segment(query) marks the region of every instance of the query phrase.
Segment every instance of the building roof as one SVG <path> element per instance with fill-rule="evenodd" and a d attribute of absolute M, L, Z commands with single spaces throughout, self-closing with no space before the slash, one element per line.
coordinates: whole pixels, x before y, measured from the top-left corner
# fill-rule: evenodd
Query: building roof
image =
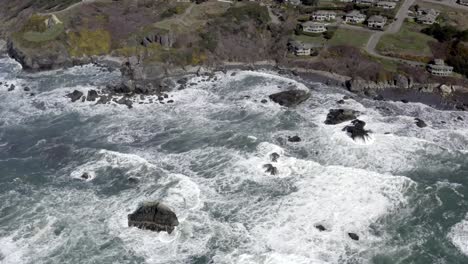
<path fill-rule="evenodd" d="M 356 16 L 365 17 L 365 15 L 361 13 L 359 13 L 361 12 L 357 10 L 353 10 L 349 12 L 345 15 L 348 16 Z"/>
<path fill-rule="evenodd" d="M 371 16 L 368 20 L 368 22 L 386 23 L 387 19 L 386 17 L 378 15 L 373 15 L 375 16 Z"/>
<path fill-rule="evenodd" d="M 316 11 L 312 14 L 315 15 L 336 15 L 336 12 L 327 10 L 319 10 L 317 11 Z"/>
<path fill-rule="evenodd" d="M 291 40 L 288 44 L 297 49 L 306 49 L 319 48 L 323 46 L 323 44 L 319 43 L 306 43 L 299 41 Z"/>
<path fill-rule="evenodd" d="M 326 26 L 326 24 L 318 22 L 312 21 L 308 21 L 301 24 L 304 27 L 322 27 Z"/>
<path fill-rule="evenodd" d="M 383 5 L 396 6 L 396 3 L 395 2 L 387 1 L 380 1 L 376 4 L 379 5 Z"/>

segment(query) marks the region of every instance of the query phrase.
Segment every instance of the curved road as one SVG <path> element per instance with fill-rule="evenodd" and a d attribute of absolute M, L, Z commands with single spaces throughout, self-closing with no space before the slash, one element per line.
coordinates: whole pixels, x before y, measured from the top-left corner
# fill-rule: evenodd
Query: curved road
<path fill-rule="evenodd" d="M 400 59 L 381 55 L 376 52 L 376 47 L 380 40 L 383 35 L 388 34 L 393 34 L 399 32 L 407 16 L 409 8 L 414 4 L 415 0 L 405 0 L 396 14 L 394 22 L 389 25 L 385 31 L 380 31 L 373 33 L 369 39 L 367 44 L 365 48 L 366 51 L 373 56 L 381 58 L 399 61 L 412 64 L 417 66 L 425 64 L 422 63 Z"/>

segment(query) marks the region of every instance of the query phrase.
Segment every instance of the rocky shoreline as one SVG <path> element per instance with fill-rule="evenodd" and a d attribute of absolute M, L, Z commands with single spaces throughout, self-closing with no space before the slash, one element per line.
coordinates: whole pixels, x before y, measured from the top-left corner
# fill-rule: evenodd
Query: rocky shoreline
<path fill-rule="evenodd" d="M 82 94 L 78 99 L 79 91 L 67 95 L 74 102 L 79 100 L 86 101 L 95 101 L 103 104 L 113 102 L 132 108 L 132 97 L 137 96 L 143 97 L 149 95 L 157 96 L 159 102 L 163 104 L 168 97 L 167 93 L 174 89 L 183 89 L 191 84 L 187 83 L 190 76 L 204 76 L 207 81 L 215 80 L 215 73 L 236 70 L 271 71 L 284 76 L 341 87 L 357 95 L 377 100 L 387 100 L 407 102 L 420 102 L 442 110 L 468 110 L 468 88 L 452 85 L 447 85 L 439 83 L 416 83 L 413 78 L 398 74 L 393 79 L 383 82 L 377 82 L 346 76 L 331 72 L 295 67 L 290 65 L 286 66 L 279 64 L 274 61 L 260 61 L 252 63 L 234 62 L 223 62 L 216 65 L 210 65 L 175 67 L 159 63 L 142 63 L 135 57 L 131 57 L 125 60 L 119 57 L 103 56 L 96 56 L 74 61 L 63 66 L 68 67 L 89 64 L 91 63 L 109 70 L 120 70 L 123 79 L 119 82 L 107 85 L 98 95 L 96 90 L 86 96 Z M 37 71 L 37 69 L 29 67 L 26 62 L 12 52 L 7 42 L 0 40 L 0 56 L 6 53 L 21 64 L 25 70 Z M 171 99 L 166 101 L 171 104 Z"/>

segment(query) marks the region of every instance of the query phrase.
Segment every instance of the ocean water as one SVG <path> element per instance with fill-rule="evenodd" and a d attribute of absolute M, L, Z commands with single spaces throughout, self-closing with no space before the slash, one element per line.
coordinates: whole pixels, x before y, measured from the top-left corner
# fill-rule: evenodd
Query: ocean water
<path fill-rule="evenodd" d="M 87 66 L 39 74 L 23 73 L 18 65 L 9 59 L 0 59 L 0 82 L 17 85 L 16 90 L 8 92 L 4 83 L 0 88 L 0 263 L 10 264 L 25 263 L 259 263 L 277 264 L 290 263 L 468 263 L 468 123 L 456 118 L 468 119 L 465 112 L 440 111 L 419 103 L 384 102 L 353 97 L 340 106 L 335 102 L 349 94 L 342 89 L 299 79 L 292 79 L 267 72 L 240 71 L 217 74 L 218 81 L 208 81 L 203 77 L 195 77 L 190 81 L 197 84 L 170 93 L 173 104 L 148 103 L 149 99 L 136 98 L 133 110 L 121 105 L 97 105 L 91 102 L 70 102 L 64 95 L 76 89 L 84 92 L 119 78 L 118 72 L 108 72 L 93 66 Z M 143 201 L 160 200 L 176 211 L 180 224 L 172 234 L 151 232 L 127 227 L 127 216 Z M 347 124 L 327 125 L 323 123 L 329 110 L 338 106 L 361 111 L 360 117 L 373 132 L 373 141 L 356 143 L 341 130 Z M 296 108 L 288 109 L 271 102 L 262 105 L 261 100 L 290 86 L 310 90 L 311 98 Z M 270 163 L 269 156 L 273 151 L 281 155 L 277 163 L 279 174 L 273 177 L 264 172 L 263 164 Z M 429 127 L 419 129 L 414 123 L 415 116 L 423 119 Z M 299 135 L 303 141 L 296 143 L 287 142 L 287 136 Z M 359 234 L 360 241 L 350 240 L 349 232 Z M 86 181 L 79 179 L 86 171 L 93 177 Z M 319 223 L 327 229 L 322 232 L 315 228 Z M 25 86 L 31 87 L 31 92 L 22 91 Z"/>

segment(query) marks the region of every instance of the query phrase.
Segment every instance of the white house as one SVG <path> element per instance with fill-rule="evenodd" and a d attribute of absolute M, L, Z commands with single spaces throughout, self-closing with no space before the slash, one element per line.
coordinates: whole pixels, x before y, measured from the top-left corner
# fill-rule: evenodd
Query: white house
<path fill-rule="evenodd" d="M 377 2 L 376 6 L 383 9 L 394 9 L 396 6 L 396 2 L 386 1 L 381 1 Z"/>
<path fill-rule="evenodd" d="M 387 22 L 387 18 L 383 16 L 378 15 L 374 15 L 369 18 L 367 22 L 368 22 L 368 27 L 374 29 L 383 29 L 385 26 Z"/>
<path fill-rule="evenodd" d="M 373 5 L 378 1 L 376 0 L 355 0 L 356 5 L 357 4 L 364 5 Z"/>
<path fill-rule="evenodd" d="M 434 63 L 428 65 L 428 70 L 431 74 L 439 76 L 447 76 L 451 75 L 453 71 L 453 67 L 451 66 L 445 65 L 444 61 L 440 59 L 436 59 L 435 58 Z"/>
<path fill-rule="evenodd" d="M 358 23 L 362 23 L 365 21 L 366 17 L 365 15 L 361 13 L 357 10 L 353 10 L 345 15 L 345 22 L 348 23 L 353 23 L 357 24 Z"/>
<path fill-rule="evenodd" d="M 312 20 L 321 21 L 328 21 L 336 19 L 336 12 L 324 10 L 320 10 L 315 12 L 314 12 L 311 17 Z"/>
<path fill-rule="evenodd" d="M 318 22 L 310 21 L 309 21 L 301 24 L 303 32 L 312 33 L 322 33 L 327 31 L 326 24 Z"/>
<path fill-rule="evenodd" d="M 295 54 L 297 56 L 310 56 L 312 53 L 312 51 L 316 50 L 324 46 L 322 44 L 312 43 L 306 43 L 299 41 L 291 41 L 288 43 L 289 49 L 289 50 Z"/>

